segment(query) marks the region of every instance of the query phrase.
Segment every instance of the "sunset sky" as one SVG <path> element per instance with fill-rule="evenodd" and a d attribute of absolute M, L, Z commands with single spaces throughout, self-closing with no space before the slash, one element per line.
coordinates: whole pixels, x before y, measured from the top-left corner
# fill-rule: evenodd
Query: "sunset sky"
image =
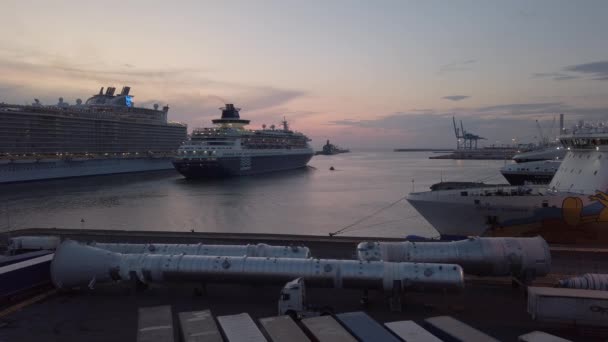
<path fill-rule="evenodd" d="M 170 120 L 188 123 L 190 128 L 208 125 L 224 102 L 232 102 L 242 109 L 241 116 L 252 120 L 253 127 L 278 123 L 285 115 L 294 129 L 306 133 L 318 147 L 327 139 L 352 148 L 455 147 L 451 115 L 463 120 L 466 129 L 489 139 L 484 144 L 533 141 L 538 134 L 534 122 L 539 118 L 548 133 L 555 115 L 563 112 L 570 123 L 580 119 L 595 120 L 608 117 L 608 1 L 540 1 L 358 1 L 354 0 L 312 1 L 22 1 L 2 0 L 2 18 L 0 34 L 0 102 L 31 103 L 35 97 L 51 105 L 61 96 L 70 103 L 98 92 L 100 87 L 131 85 L 136 105 L 170 104 Z"/>

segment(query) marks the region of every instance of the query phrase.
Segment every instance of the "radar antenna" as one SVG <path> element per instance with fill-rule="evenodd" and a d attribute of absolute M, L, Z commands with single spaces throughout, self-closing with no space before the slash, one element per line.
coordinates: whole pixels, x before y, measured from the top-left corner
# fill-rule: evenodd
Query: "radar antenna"
<path fill-rule="evenodd" d="M 289 126 L 287 121 L 285 117 L 284 116 L 282 123 L 284 132 L 285 131 L 289 131 Z"/>

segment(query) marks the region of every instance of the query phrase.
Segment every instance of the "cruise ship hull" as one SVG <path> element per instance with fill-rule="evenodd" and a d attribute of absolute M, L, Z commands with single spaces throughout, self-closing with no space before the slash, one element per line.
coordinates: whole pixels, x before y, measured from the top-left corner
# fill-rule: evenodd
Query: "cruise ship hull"
<path fill-rule="evenodd" d="M 173 160 L 173 164 L 176 170 L 187 178 L 192 179 L 223 177 L 250 175 L 294 169 L 305 167 L 312 157 L 313 153 L 306 153 L 304 154 L 285 154 L 263 155 L 244 157 L 229 157 L 198 159 L 190 159 L 186 158 Z"/>
<path fill-rule="evenodd" d="M 571 243 L 608 241 L 608 210 L 601 201 L 593 200 L 590 196 L 568 193 L 540 194 L 539 188 L 532 188 L 533 192 L 526 195 L 482 196 L 472 196 L 469 190 L 434 193 L 413 193 L 408 196 L 408 202 L 443 236 L 542 236 L 551 243 Z"/>
<path fill-rule="evenodd" d="M 10 162 L 0 163 L 0 184 L 5 183 L 36 181 L 64 178 L 138 172 L 164 170 L 172 169 L 171 158 L 166 157 L 164 158 L 119 158 L 72 160 L 17 160 Z"/>

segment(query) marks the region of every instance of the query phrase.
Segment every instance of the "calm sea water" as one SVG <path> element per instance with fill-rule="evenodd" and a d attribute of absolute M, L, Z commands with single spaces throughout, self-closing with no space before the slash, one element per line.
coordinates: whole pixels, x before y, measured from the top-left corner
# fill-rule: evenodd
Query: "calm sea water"
<path fill-rule="evenodd" d="M 188 181 L 173 171 L 139 174 L 117 175 L 18 184 L 0 185 L 0 230 L 36 227 L 181 231 L 236 232 L 312 234 L 326 235 L 371 214 L 403 197 L 413 189 L 423 191 L 441 179 L 452 181 L 484 181 L 492 183 L 505 183 L 498 170 L 504 165 L 504 161 L 479 161 L 429 160 L 431 153 L 381 152 L 354 152 L 333 156 L 315 156 L 306 169 L 256 176 L 204 181 Z M 431 236 L 438 233 L 404 200 L 346 231 L 344 235 L 389 236 L 396 237 L 411 234 Z M 336 171 L 328 170 L 333 165 Z"/>

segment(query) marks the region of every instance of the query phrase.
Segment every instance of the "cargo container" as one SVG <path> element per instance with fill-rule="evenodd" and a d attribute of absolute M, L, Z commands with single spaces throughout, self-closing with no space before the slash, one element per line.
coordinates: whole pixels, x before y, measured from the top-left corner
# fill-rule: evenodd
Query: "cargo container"
<path fill-rule="evenodd" d="M 331 316 L 319 316 L 303 319 L 301 322 L 308 331 L 314 338 L 315 341 L 322 342 L 358 342 L 355 338 Z"/>
<path fill-rule="evenodd" d="M 37 252 L 31 254 L 8 257 L 1 262 L 5 265 L 0 267 L 0 302 L 1 302 L 19 293 L 43 284 L 50 284 L 51 279 L 50 274 L 50 265 L 54 254 L 46 252 Z"/>
<path fill-rule="evenodd" d="M 138 321 L 137 342 L 173 342 L 174 340 L 173 322 L 171 306 L 165 305 L 167 306 L 144 307 L 138 309 Z"/>
<path fill-rule="evenodd" d="M 289 315 L 282 316 L 263 318 L 259 320 L 271 341 L 276 342 L 290 341 L 291 342 L 310 342 L 310 340 Z"/>
<path fill-rule="evenodd" d="M 571 341 L 560 337 L 539 331 L 533 331 L 533 332 L 522 335 L 518 337 L 518 342 L 571 342 Z"/>
<path fill-rule="evenodd" d="M 181 330 L 181 334 L 183 342 L 223 342 L 220 332 L 212 315 L 210 310 L 203 310 L 205 311 L 183 312 L 179 312 L 179 319 Z"/>
<path fill-rule="evenodd" d="M 450 316 L 439 316 L 433 317 L 424 320 L 425 326 L 428 330 L 443 341 L 466 342 L 499 342 L 498 340 Z"/>
<path fill-rule="evenodd" d="M 223 316 L 218 316 L 217 319 L 227 341 L 232 342 L 267 342 L 267 340 L 251 318 L 249 314 L 245 313 Z"/>
<path fill-rule="evenodd" d="M 551 322 L 585 326 L 608 327 L 608 291 L 578 289 L 538 287 L 528 287 L 528 311 L 534 320 L 545 322 Z"/>
<path fill-rule="evenodd" d="M 354 336 L 360 341 L 365 342 L 400 342 L 400 340 L 387 330 L 379 323 L 370 317 L 365 313 L 361 311 L 345 313 L 336 315 L 336 317 L 347 329 Z"/>
<path fill-rule="evenodd" d="M 57 236 L 23 236 L 17 237 L 9 238 L 7 249 L 10 254 L 14 254 L 26 251 L 43 250 L 55 250 L 62 240 Z"/>
<path fill-rule="evenodd" d="M 396 335 L 404 341 L 409 342 L 442 342 L 441 340 L 423 328 L 419 325 L 412 321 L 399 321 L 393 322 L 385 323 L 385 326 Z"/>

